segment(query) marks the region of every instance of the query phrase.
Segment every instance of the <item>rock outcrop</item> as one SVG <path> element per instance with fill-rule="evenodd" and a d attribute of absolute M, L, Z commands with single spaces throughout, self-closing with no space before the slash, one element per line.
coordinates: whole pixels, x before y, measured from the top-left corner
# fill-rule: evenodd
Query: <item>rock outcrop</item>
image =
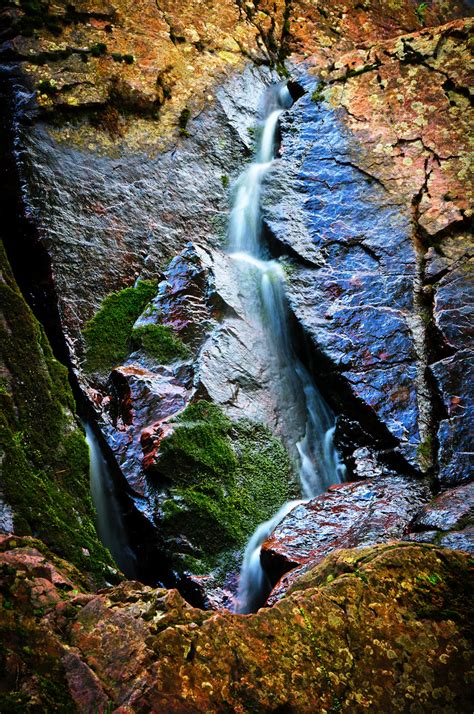
<path fill-rule="evenodd" d="M 327 397 L 346 418 L 360 423 L 360 446 L 366 446 L 366 432 L 377 431 L 385 460 L 392 449 L 421 471 L 439 464 L 439 482 L 451 485 L 468 477 L 472 466 L 466 424 L 472 422 L 472 406 L 468 388 L 470 356 L 469 317 L 471 309 L 467 273 L 473 247 L 466 233 L 471 214 L 472 197 L 469 176 L 469 98 L 465 70 L 471 21 L 462 21 L 381 42 L 367 42 L 365 48 L 354 50 L 325 65 L 311 57 L 295 66 L 296 75 L 306 91 L 293 109 L 282 132 L 282 156 L 269 175 L 265 201 L 267 222 L 279 252 L 289 252 L 292 271 L 288 295 L 295 314 L 314 346 L 323 386 L 328 384 Z"/>
<path fill-rule="evenodd" d="M 410 524 L 430 498 L 430 492 L 426 484 L 413 478 L 388 476 L 355 483 L 333 486 L 324 494 L 293 509 L 275 529 L 269 539 L 264 542 L 261 555 L 262 565 L 274 586 L 268 604 L 275 603 L 301 574 L 311 568 L 334 550 L 370 545 L 404 538 L 410 529 Z"/>
<path fill-rule="evenodd" d="M 471 483 L 446 491 L 429 503 L 420 511 L 412 525 L 413 533 L 408 536 L 410 540 L 435 543 L 445 547 L 463 550 L 472 554 L 474 553 L 474 484 Z"/>
<path fill-rule="evenodd" d="M 292 593 L 272 608 L 249 616 L 205 612 L 190 607 L 176 591 L 155 590 L 131 581 L 93 595 L 83 590 L 72 567 L 39 551 L 38 541 L 3 538 L 0 559 L 2 594 L 2 711 L 99 711 L 130 712 L 144 711 L 197 712 L 290 710 L 299 713 L 319 711 L 391 711 L 470 712 L 471 704 L 468 681 L 472 655 L 469 626 L 473 602 L 467 555 L 420 544 L 381 545 L 371 548 L 338 551 L 293 584 Z"/>
<path fill-rule="evenodd" d="M 334 550 L 344 548 L 359 547 L 396 540 L 409 540 L 436 544 L 440 546 L 474 552 L 474 519 L 473 506 L 474 484 L 470 483 L 445 492 L 432 500 L 427 481 L 410 477 L 383 476 L 349 484 L 334 485 L 324 494 L 293 509 L 281 522 L 262 546 L 261 559 L 263 568 L 274 587 L 266 604 L 270 606 L 283 597 L 297 579 Z"/>
<path fill-rule="evenodd" d="M 8 143 L 5 152 L 16 172 L 3 202 L 11 227 L 3 237 L 20 286 L 47 327 L 58 354 L 68 361 L 79 389 L 120 471 L 134 521 L 131 544 L 147 551 L 146 558 L 200 578 L 216 568 L 235 568 L 243 543 L 257 523 L 295 492 L 295 447 L 304 430 L 302 414 L 284 403 L 283 377 L 274 378 L 271 349 L 245 309 L 231 260 L 225 255 L 228 205 L 234 181 L 251 153 L 266 87 L 290 73 L 295 106 L 281 118 L 281 154 L 268 174 L 263 199 L 269 251 L 285 265 L 296 349 L 337 416 L 336 439 L 352 480 L 371 478 L 374 483 L 344 487 L 347 510 L 356 510 L 364 489 L 376 495 L 370 512 L 384 514 L 386 483 L 397 484 L 398 538 L 430 495 L 427 490 L 454 486 L 471 478 L 470 310 L 467 274 L 472 248 L 469 236 L 468 109 L 470 105 L 467 48 L 472 24 L 462 3 L 366 2 L 248 2 L 195 3 L 78 0 L 68 3 L 7 2 L 1 16 Z M 203 462 L 195 442 L 207 429 L 222 449 L 217 465 Z M 365 542 L 363 534 L 346 542 L 342 530 L 332 541 L 333 547 Z M 188 420 L 201 407 L 219 418 L 218 435 L 210 417 Z M 6 495 L 0 518 L 9 531 L 11 505 Z M 262 484 L 258 494 L 250 485 L 257 471 Z M 219 547 L 209 554 L 208 530 Z M 370 540 L 384 540 L 383 527 Z M 314 508 L 307 504 L 308 530 Z M 275 488 L 267 488 L 272 468 Z M 416 491 L 411 507 L 402 504 Z"/>

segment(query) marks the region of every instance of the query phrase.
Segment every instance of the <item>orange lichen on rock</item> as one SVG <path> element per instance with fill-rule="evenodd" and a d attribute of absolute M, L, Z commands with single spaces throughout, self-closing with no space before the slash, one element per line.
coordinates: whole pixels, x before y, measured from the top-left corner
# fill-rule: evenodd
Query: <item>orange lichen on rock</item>
<path fill-rule="evenodd" d="M 345 109 L 343 117 L 354 138 L 364 149 L 357 158 L 361 160 L 361 166 L 367 170 L 399 199 L 404 198 L 409 206 L 415 201 L 419 210 L 418 221 L 423 230 L 432 235 L 471 216 L 472 196 L 471 149 L 469 140 L 471 132 L 469 86 L 472 81 L 468 74 L 469 40 L 474 24 L 474 20 L 464 19 L 442 26 L 372 44 L 368 49 L 353 50 L 339 56 L 336 63 L 319 71 L 329 89 L 326 97 L 333 107 Z"/>
<path fill-rule="evenodd" d="M 2 620 L 4 683 L 1 702 L 22 705 L 26 711 L 32 702 L 46 710 L 53 703 L 67 702 L 81 711 L 263 712 L 286 708 L 294 712 L 335 711 L 404 711 L 412 704 L 427 712 L 470 712 L 467 679 L 472 662 L 468 626 L 472 605 L 468 555 L 425 545 L 398 544 L 335 552 L 294 584 L 292 593 L 272 608 L 247 616 L 206 612 L 190 607 L 176 591 L 155 590 L 130 581 L 96 594 L 81 594 L 70 585 L 70 569 L 58 560 L 52 563 L 45 554 L 40 574 L 30 544 L 17 538 L 0 558 L 3 599 Z M 48 581 L 52 596 L 36 608 L 39 579 Z"/>

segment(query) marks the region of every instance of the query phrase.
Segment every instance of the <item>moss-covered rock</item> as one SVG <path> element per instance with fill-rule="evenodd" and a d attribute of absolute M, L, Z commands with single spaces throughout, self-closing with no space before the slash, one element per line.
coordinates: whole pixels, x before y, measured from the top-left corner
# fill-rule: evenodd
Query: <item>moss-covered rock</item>
<path fill-rule="evenodd" d="M 184 359 L 190 356 L 191 352 L 187 346 L 174 334 L 173 330 L 169 325 L 153 324 L 148 324 L 134 328 L 131 335 L 131 341 L 133 346 L 141 349 L 161 363 L 165 364 L 173 361 L 177 359 Z"/>
<path fill-rule="evenodd" d="M 178 563 L 191 568 L 193 572 L 206 573 L 218 566 L 223 573 L 238 562 L 240 551 L 258 524 L 272 516 L 285 501 L 295 495 L 289 459 L 283 444 L 263 425 L 244 420 L 233 422 L 215 405 L 205 401 L 200 401 L 189 406 L 176 421 L 174 431 L 160 444 L 160 456 L 156 465 L 157 489 L 165 482 L 165 496 L 161 508 L 160 532 Z"/>
<path fill-rule="evenodd" d="M 191 351 L 174 332 L 171 326 L 159 324 L 145 324 L 134 327 L 135 322 L 155 295 L 157 288 L 156 280 L 144 280 L 131 287 L 110 294 L 105 298 L 96 314 L 86 323 L 83 333 L 86 349 L 86 358 L 85 367 L 88 372 L 106 373 L 125 360 L 132 350 L 141 350 L 161 363 L 166 364 L 178 359 L 185 359 L 191 355 Z"/>
<path fill-rule="evenodd" d="M 130 350 L 130 340 L 134 323 L 140 315 L 148 302 L 152 299 L 156 292 L 156 281 L 140 281 L 136 285 L 111 294 L 106 297 L 98 311 L 86 325 L 83 332 L 86 345 L 86 368 L 88 372 L 99 371 L 109 371 L 126 357 Z"/>
<path fill-rule="evenodd" d="M 2 489 L 6 502 L 13 512 L 13 528 L 17 534 L 39 536 L 55 552 L 68 559 L 83 571 L 91 574 L 97 583 L 103 582 L 104 574 L 112 564 L 110 556 L 100 543 L 95 532 L 93 507 L 90 499 L 88 470 L 89 462 L 87 446 L 81 429 L 74 419 L 74 401 L 68 381 L 67 370 L 54 357 L 44 332 L 24 300 L 15 282 L 2 247 L 0 253 L 2 277 L 0 291 L 3 314 L 0 337 L 2 363 L 0 399 L 0 447 L 2 455 Z"/>
<path fill-rule="evenodd" d="M 293 592 L 273 607 L 248 616 L 203 611 L 190 607 L 175 590 L 153 589 L 130 581 L 95 595 L 81 592 L 68 565 L 50 561 L 28 545 L 16 542 L 0 553 L 0 610 L 2 683 L 0 705 L 2 711 L 67 711 L 94 712 L 123 710 L 129 712 L 290 712 L 294 714 L 388 712 L 459 714 L 473 711 L 469 685 L 472 662 L 472 567 L 467 554 L 419 544 L 398 544 L 340 551 L 332 554 L 295 584 Z"/>

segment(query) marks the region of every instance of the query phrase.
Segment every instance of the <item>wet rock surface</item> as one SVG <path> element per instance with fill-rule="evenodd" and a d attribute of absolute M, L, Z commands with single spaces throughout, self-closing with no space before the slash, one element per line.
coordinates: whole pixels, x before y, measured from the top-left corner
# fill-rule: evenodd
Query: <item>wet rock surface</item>
<path fill-rule="evenodd" d="M 470 484 L 452 489 L 443 493 L 423 508 L 415 520 L 415 525 L 418 529 L 423 530 L 437 529 L 444 531 L 455 529 L 459 529 L 471 523 L 474 516 L 474 484 Z"/>
<path fill-rule="evenodd" d="M 444 547 L 463 550 L 472 554 L 474 550 L 474 510 L 473 497 L 474 487 L 472 482 L 449 490 L 441 494 L 423 508 L 414 520 L 412 527 L 413 533 L 409 535 L 408 539 L 420 542 L 435 543 Z"/>
<path fill-rule="evenodd" d="M 464 551 L 474 555 L 474 529 L 471 525 L 458 531 L 454 531 L 446 533 L 438 531 L 423 531 L 416 533 L 409 534 L 406 538 L 406 540 L 422 543 L 430 543 L 447 548 Z"/>
<path fill-rule="evenodd" d="M 90 713 L 105 708 L 126 712 L 160 709 L 177 712 L 242 711 L 274 711 L 276 707 L 306 712 L 337 707 L 341 711 L 406 709 L 407 702 L 434 712 L 470 712 L 469 693 L 465 683 L 471 663 L 469 620 L 472 600 L 467 555 L 419 544 L 344 550 L 327 558 L 297 581 L 291 593 L 274 607 L 249 616 L 205 612 L 190 607 L 176 591 L 156 590 L 131 582 L 93 594 L 83 591 L 68 564 L 39 553 L 37 542 L 8 539 L 2 541 L 1 568 L 3 614 L 1 624 L 3 644 L 2 656 L 7 692 L 1 692 L 2 707 L 23 706 L 27 711 L 33 702 L 44 710 L 60 704 Z"/>
<path fill-rule="evenodd" d="M 410 540 L 473 552 L 473 502 L 474 484 L 470 483 L 448 490 L 432 499 L 428 482 L 410 477 L 378 476 L 365 481 L 331 487 L 328 492 L 294 509 L 287 515 L 263 544 L 261 554 L 262 566 L 274 587 L 266 605 L 271 605 L 281 599 L 298 577 L 331 552 L 340 548 L 359 547 L 394 540 Z"/>
<path fill-rule="evenodd" d="M 470 297 L 466 279 L 471 249 L 468 239 L 459 236 L 460 226 L 470 217 L 467 138 L 468 105 L 464 59 L 471 23 L 467 20 L 370 45 L 370 49 L 353 50 L 324 67 L 320 57 L 310 58 L 294 68 L 307 94 L 300 98 L 283 125 L 281 159 L 272 170 L 264 199 L 267 224 L 279 251 L 289 253 L 292 269 L 288 292 L 294 313 L 314 345 L 323 376 L 347 391 L 339 409 L 356 412 L 364 427 L 375 414 L 384 448 L 394 448 L 410 463 L 424 470 L 440 458 L 440 482 L 454 483 L 464 477 L 471 451 L 464 425 L 472 419 L 472 407 L 465 385 L 448 383 L 447 369 L 456 370 L 459 357 L 432 367 L 445 402 L 457 395 L 461 404 L 462 424 L 442 420 L 438 433 L 439 453 L 435 448 L 438 415 L 435 392 L 426 373 L 444 349 L 459 351 L 460 374 L 467 370 L 465 350 L 469 332 Z"/>
<path fill-rule="evenodd" d="M 89 377 L 95 386 L 87 391 L 98 412 L 102 429 L 126 479 L 136 509 L 156 531 L 161 548 L 179 573 L 198 574 L 198 592 L 205 585 L 209 594 L 198 595 L 199 600 L 230 601 L 226 583 L 232 581 L 233 589 L 243 546 L 261 519 L 269 518 L 287 498 L 298 494 L 298 489 L 291 465 L 280 442 L 264 424 L 269 424 L 277 435 L 296 441 L 304 431 L 303 416 L 295 411 L 287 431 L 279 420 L 277 406 L 284 404 L 279 385 L 270 381 L 275 369 L 268 357 L 266 338 L 261 332 L 257 318 L 247 318 L 237 286 L 223 277 L 233 272 L 233 262 L 220 251 L 203 250 L 189 245 L 172 260 L 156 290 L 156 294 L 130 328 L 132 342 L 141 331 L 167 329 L 179 343 L 180 352 L 165 359 L 155 355 L 157 349 L 163 352 L 162 336 L 136 350 L 132 347 L 122 365 L 113 368 L 108 382 L 99 370 Z M 212 422 L 213 413 L 223 426 L 214 430 Z M 216 568 L 220 571 L 217 581 L 207 575 Z M 216 592 L 218 582 L 226 585 L 225 593 Z M 192 577 L 189 587 L 196 591 Z M 228 571 L 224 579 L 223 563 Z"/>
<path fill-rule="evenodd" d="M 262 566 L 275 586 L 267 604 L 277 602 L 300 575 L 319 562 L 333 550 L 348 548 L 401 539 L 409 532 L 411 523 L 431 495 L 426 483 L 412 478 L 394 477 L 383 477 L 363 482 L 333 486 L 324 494 L 292 510 L 275 529 L 269 539 L 264 542 L 261 553 Z"/>
<path fill-rule="evenodd" d="M 302 414 L 285 411 L 284 388 L 273 378 L 274 366 L 266 339 L 242 306 L 243 296 L 225 249 L 228 207 L 233 181 L 252 152 L 263 93 L 287 64 L 302 96 L 282 119 L 280 159 L 268 174 L 264 198 L 269 247 L 285 263 L 297 348 L 338 417 L 336 437 L 352 478 L 375 478 L 378 483 L 346 487 L 351 495 L 374 489 L 373 513 L 387 518 L 382 484 L 393 478 L 404 492 L 393 496 L 400 513 L 392 536 L 399 538 L 415 511 L 405 501 L 415 488 L 417 509 L 422 508 L 425 485 L 406 476 L 428 471 L 445 488 L 472 478 L 470 374 L 470 294 L 466 277 L 473 248 L 467 233 L 471 197 L 468 176 L 468 38 L 472 25 L 461 3 L 374 3 L 269 2 L 179 3 L 79 2 L 67 5 L 8 3 L 2 16 L 2 52 L 11 93 L 18 187 L 24 217 L 49 261 L 44 281 L 53 285 L 62 335 L 76 376 L 122 474 L 134 508 L 156 535 L 162 525 L 164 500 L 172 510 L 181 498 L 162 474 L 162 449 L 173 437 L 179 417 L 191 403 L 201 400 L 216 404 L 234 424 L 228 435 L 237 458 L 241 458 L 237 425 L 242 418 L 251 420 L 259 445 L 264 424 L 266 444 L 295 443 L 302 435 Z M 85 325 L 103 307 L 105 296 L 149 279 L 157 281 L 156 293 L 132 327 L 126 356 L 102 371 L 87 370 Z M 179 354 L 166 359 L 144 349 L 149 328 L 159 328 Z M 197 543 L 175 534 L 166 541 L 171 554 L 202 559 Z M 201 598 L 224 603 L 226 596 L 208 586 Z M 441 537 L 459 543 L 465 528 Z M 193 564 L 193 578 L 207 579 Z M 382 525 L 373 538 L 385 538 Z"/>

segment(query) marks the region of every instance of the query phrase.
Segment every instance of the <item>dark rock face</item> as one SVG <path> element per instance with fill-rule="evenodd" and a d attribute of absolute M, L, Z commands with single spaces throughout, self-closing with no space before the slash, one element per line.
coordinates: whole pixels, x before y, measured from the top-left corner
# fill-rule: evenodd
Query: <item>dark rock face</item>
<path fill-rule="evenodd" d="M 431 369 L 443 397 L 443 402 L 448 416 L 439 423 L 438 438 L 440 444 L 439 455 L 439 478 L 442 484 L 448 486 L 471 479 L 473 473 L 472 428 L 474 421 L 474 405 L 472 397 L 472 386 L 474 375 L 472 350 L 462 350 L 455 355 L 432 365 Z"/>
<path fill-rule="evenodd" d="M 230 179 L 238 173 L 243 157 L 248 154 L 250 138 L 241 127 L 253 125 L 266 86 L 272 76 L 270 72 L 249 67 L 238 78 L 230 79 L 215 91 L 214 104 L 189 123 L 190 137 L 182 137 L 158 153 L 159 144 L 151 121 L 143 129 L 143 146 L 100 144 L 104 132 L 96 131 L 91 144 L 74 135 L 74 127 L 54 127 L 40 122 L 21 139 L 25 144 L 25 171 L 28 175 L 29 208 L 38 218 L 38 229 L 44 236 L 54 268 L 63 328 L 76 358 L 81 356 L 80 346 L 76 341 L 85 320 L 91 317 L 107 294 L 131 284 L 138 278 L 156 278 L 163 267 L 185 247 L 189 240 L 217 247 L 225 242 L 228 195 L 222 184 L 222 175 Z M 239 92 L 246 93 L 246 105 L 237 127 L 233 125 L 235 113 L 240 110 Z"/>
<path fill-rule="evenodd" d="M 289 288 L 290 301 L 298 319 L 319 350 L 342 375 L 356 402 L 373 411 L 400 445 L 403 455 L 412 463 L 416 463 L 416 452 L 420 442 L 416 388 L 415 347 L 410 328 L 410 317 L 413 311 L 413 285 L 416 258 L 411 239 L 411 215 L 402 204 L 393 205 L 393 200 L 382 187 L 352 163 L 350 142 L 341 120 L 312 102 L 309 93 L 314 80 L 307 79 L 307 95 L 295 106 L 293 122 L 301 122 L 302 130 L 284 136 L 282 159 L 268 183 L 267 200 L 267 221 L 272 233 L 314 265 L 296 270 Z M 295 178 L 293 185 L 288 191 L 289 175 Z M 291 169 L 293 160 L 298 168 Z"/>
<path fill-rule="evenodd" d="M 2 711 L 17 707 L 27 711 L 33 703 L 43 711 L 61 707 L 91 713 L 106 709 L 124 712 L 151 711 L 185 712 L 290 710 L 299 713 L 336 710 L 351 712 L 405 710 L 412 705 L 429 712 L 471 712 L 471 702 L 466 681 L 473 657 L 469 629 L 472 613 L 472 584 L 466 555 L 424 545 L 408 544 L 338 551 L 295 582 L 292 593 L 272 608 L 250 616 L 204 612 L 190 607 L 175 590 L 156 590 L 131 582 L 93 594 L 83 591 L 71 566 L 38 551 L 38 542 L 9 539 L 1 543 L 0 567 L 3 603 L 1 624 L 3 685 L 0 697 Z"/>
<path fill-rule="evenodd" d="M 318 369 L 324 382 L 340 386 L 338 409 L 361 422 L 362 427 L 378 431 L 384 451 L 395 448 L 410 464 L 424 470 L 439 458 L 441 483 L 455 483 L 467 477 L 471 448 L 466 434 L 473 415 L 467 383 L 470 300 L 466 279 L 470 242 L 454 238 L 469 210 L 466 200 L 467 182 L 461 189 L 467 158 L 466 133 L 459 128 L 463 121 L 465 75 L 462 68 L 470 20 L 381 43 L 372 43 L 369 50 L 352 51 L 327 66 L 318 56 L 297 67 L 298 77 L 306 93 L 295 106 L 283 125 L 281 158 L 268 177 L 265 199 L 266 221 L 279 251 L 288 252 L 293 267 L 288 289 L 292 308 L 319 356 Z M 460 410 L 441 421 L 438 432 L 439 452 L 435 449 L 438 416 L 437 388 L 449 410 L 459 400 Z M 445 348 L 458 354 L 431 367 L 438 384 L 434 388 L 427 372 Z M 434 289 L 434 307 L 429 303 Z"/>
<path fill-rule="evenodd" d="M 277 583 L 267 603 L 277 602 L 299 576 L 334 550 L 366 545 L 400 539 L 409 531 L 411 521 L 430 497 L 430 493 L 425 483 L 409 477 L 383 477 L 363 482 L 333 486 L 324 494 L 292 510 L 275 529 L 270 537 L 262 546 L 261 559 L 265 571 L 273 583 Z"/>

